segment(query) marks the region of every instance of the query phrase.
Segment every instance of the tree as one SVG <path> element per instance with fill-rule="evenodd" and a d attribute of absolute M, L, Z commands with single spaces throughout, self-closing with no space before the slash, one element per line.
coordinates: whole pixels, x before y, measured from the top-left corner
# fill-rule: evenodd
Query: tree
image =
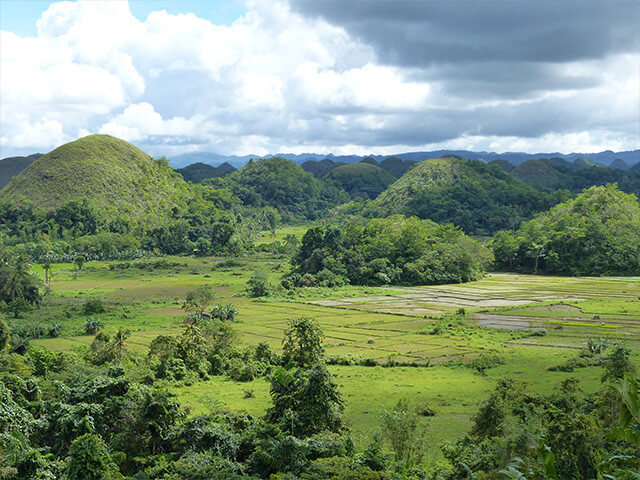
<path fill-rule="evenodd" d="M 269 295 L 272 289 L 272 284 L 268 281 L 268 277 L 266 273 L 262 271 L 255 271 L 252 275 L 247 283 L 247 293 L 252 297 L 260 297 Z"/>
<path fill-rule="evenodd" d="M 44 284 L 43 295 L 47 301 L 47 307 L 51 306 L 50 305 L 51 287 L 51 280 L 53 276 L 52 269 L 52 265 L 51 254 L 46 254 L 42 263 L 45 274 L 45 279 Z"/>
<path fill-rule="evenodd" d="M 82 270 L 84 264 L 86 260 L 86 258 L 83 254 L 79 254 L 75 256 L 74 263 L 78 271 Z"/>
<path fill-rule="evenodd" d="M 322 344 L 323 333 L 315 321 L 311 318 L 303 317 L 290 322 L 283 341 L 283 364 L 299 367 L 308 367 L 323 361 L 324 357 L 324 348 Z"/>
<path fill-rule="evenodd" d="M 225 305 L 218 304 L 213 307 L 210 313 L 212 319 L 216 319 L 222 321 L 234 321 L 238 314 L 237 310 L 233 304 L 229 304 Z"/>
<path fill-rule="evenodd" d="M 281 219 L 281 217 L 277 210 L 272 207 L 268 206 L 263 208 L 262 214 L 262 218 L 265 226 L 271 233 L 275 237 L 277 225 Z"/>
<path fill-rule="evenodd" d="M 6 321 L 2 318 L 0 318 L 0 352 L 8 345 L 11 334 L 11 330 Z"/>
<path fill-rule="evenodd" d="M 86 334 L 89 335 L 93 335 L 97 333 L 103 326 L 103 323 L 97 318 L 91 317 L 86 320 L 84 324 L 84 329 Z"/>
<path fill-rule="evenodd" d="M 410 409 L 407 401 L 403 399 L 392 409 L 383 410 L 381 417 L 382 423 L 382 434 L 389 444 L 394 454 L 394 459 L 404 467 L 405 471 L 409 469 L 420 461 L 424 449 L 423 440 L 424 432 L 420 422 L 420 418 L 418 414 L 415 410 Z"/>
<path fill-rule="evenodd" d="M 25 310 L 31 305 L 39 303 L 40 299 L 40 295 L 37 285 L 37 280 L 33 275 L 29 273 L 30 265 L 24 256 L 14 256 L 16 257 L 0 258 L 0 301 L 3 301 L 10 306 L 10 310 L 16 317 L 21 311 Z"/>
<path fill-rule="evenodd" d="M 213 301 L 215 297 L 215 294 L 211 286 L 204 284 L 188 292 L 182 306 L 182 309 L 194 314 L 201 316 Z"/>
<path fill-rule="evenodd" d="M 113 350 L 116 360 L 117 358 L 119 363 L 121 366 L 127 347 L 126 340 L 131 334 L 130 330 L 126 329 L 119 328 L 115 333 L 112 340 L 111 349 Z"/>
<path fill-rule="evenodd" d="M 342 412 L 345 407 L 337 385 L 324 364 L 318 363 L 307 368 L 300 367 L 292 371 L 280 367 L 272 374 L 270 391 L 273 405 L 267 412 L 267 420 L 279 425 L 282 430 L 302 439 L 303 438 L 324 431 L 340 432 L 342 425 Z"/>
<path fill-rule="evenodd" d="M 604 373 L 601 380 L 604 382 L 622 379 L 627 374 L 634 374 L 635 369 L 630 360 L 631 351 L 623 345 L 617 343 L 610 351 L 609 355 L 606 356 L 604 360 Z"/>
<path fill-rule="evenodd" d="M 300 245 L 300 241 L 296 235 L 292 234 L 287 234 L 283 239 L 284 244 L 292 251 L 295 251 L 298 247 Z"/>
<path fill-rule="evenodd" d="M 75 439 L 71 444 L 67 461 L 67 476 L 69 480 L 106 480 L 110 478 L 110 474 L 115 468 L 109 454 L 107 447 L 100 437 L 92 433 L 87 433 Z"/>

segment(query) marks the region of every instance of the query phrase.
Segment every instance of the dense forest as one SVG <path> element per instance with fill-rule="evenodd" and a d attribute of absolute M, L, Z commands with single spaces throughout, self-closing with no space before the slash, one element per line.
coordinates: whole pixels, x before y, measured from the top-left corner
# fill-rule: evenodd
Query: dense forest
<path fill-rule="evenodd" d="M 635 196 L 621 192 L 613 184 L 602 187 L 592 187 L 569 201 L 562 203 L 526 222 L 516 232 L 502 231 L 497 233 L 490 244 L 495 255 L 497 268 L 540 273 L 579 275 L 637 275 L 640 271 L 640 206 Z"/>
<path fill-rule="evenodd" d="M 350 223 L 334 228 L 325 229 L 317 227 L 308 230 L 303 237 L 299 248 L 292 260 L 294 270 L 285 280 L 285 285 L 301 286 L 357 284 L 429 284 L 465 282 L 480 278 L 492 261 L 492 256 L 490 251 L 452 225 L 439 225 L 431 221 L 394 215 L 389 218 Z"/>

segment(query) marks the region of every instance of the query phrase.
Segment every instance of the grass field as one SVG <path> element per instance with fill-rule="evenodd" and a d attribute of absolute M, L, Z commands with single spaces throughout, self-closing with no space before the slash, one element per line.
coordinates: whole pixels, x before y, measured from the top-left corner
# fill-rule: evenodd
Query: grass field
<path fill-rule="evenodd" d="M 282 292 L 265 300 L 250 299 L 242 295 L 247 279 L 256 269 L 266 271 L 274 285 L 286 269 L 286 259 L 259 256 L 230 259 L 168 257 L 125 264 L 118 262 L 90 262 L 76 276 L 71 265 L 55 265 L 52 298 L 39 310 L 29 312 L 15 323 L 63 324 L 62 337 L 37 339 L 32 342 L 63 351 L 83 350 L 93 339 L 83 334 L 83 306 L 88 298 L 101 298 L 108 310 L 99 316 L 109 333 L 122 326 L 131 329 L 130 349 L 143 352 L 157 334 L 178 334 L 183 328 L 184 312 L 179 308 L 187 291 L 200 284 L 212 284 L 220 303 L 233 303 L 240 313 L 234 326 L 240 342 L 251 345 L 264 340 L 278 351 L 287 321 L 304 316 L 315 318 L 324 331 L 327 355 L 354 355 L 384 363 L 391 359 L 418 363 L 425 367 L 394 367 L 330 366 L 346 401 L 345 417 L 361 447 L 379 426 L 379 413 L 402 398 L 433 408 L 438 415 L 425 419 L 434 454 L 440 441 L 461 436 L 468 428 L 479 403 L 502 377 L 527 381 L 532 391 L 549 393 L 568 377 L 577 377 L 583 390 L 590 393 L 600 387 L 601 367 L 580 368 L 570 373 L 552 372 L 547 369 L 576 356 L 589 338 L 602 337 L 625 343 L 633 352 L 633 361 L 640 366 L 640 278 L 572 278 L 493 274 L 471 284 L 419 287 L 346 287 L 334 290 L 312 288 L 292 296 Z M 261 415 L 269 406 L 269 387 L 265 378 L 241 384 L 220 377 L 188 386 L 176 385 L 173 390 L 192 413 L 228 408 Z M 506 362 L 481 374 L 463 365 L 484 353 L 498 354 Z M 441 322 L 441 315 L 463 308 L 470 315 L 465 324 Z M 245 391 L 251 390 L 253 398 L 245 398 Z M 536 329 L 545 329 L 546 335 L 536 334 Z M 436 323 L 442 328 L 432 335 Z"/>

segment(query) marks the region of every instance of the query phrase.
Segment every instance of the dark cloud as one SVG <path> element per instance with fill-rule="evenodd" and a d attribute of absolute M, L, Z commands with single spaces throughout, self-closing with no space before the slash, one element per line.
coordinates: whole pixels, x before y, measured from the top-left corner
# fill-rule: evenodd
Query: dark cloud
<path fill-rule="evenodd" d="M 320 17 L 333 24 L 341 26 L 354 37 L 373 47 L 380 61 L 387 64 L 414 69 L 415 78 L 441 83 L 441 92 L 462 97 L 520 98 L 543 91 L 588 88 L 596 85 L 593 77 L 558 70 L 557 66 L 570 62 L 602 59 L 612 54 L 640 51 L 640 3 L 636 0 L 607 1 L 599 0 L 560 0 L 524 1 L 508 0 L 474 1 L 450 0 L 446 1 L 330 0 L 291 0 L 292 7 L 303 15 Z"/>
<path fill-rule="evenodd" d="M 636 0 L 551 0 L 523 1 L 509 0 L 473 1 L 451 0 L 444 1 L 386 0 L 291 0 L 292 7 L 302 14 L 321 17 L 329 22 L 344 27 L 348 32 L 375 47 L 382 61 L 405 66 L 428 66 L 432 64 L 487 61 L 502 62 L 509 61 L 564 62 L 599 58 L 611 53 L 637 51 L 640 41 L 639 17 L 640 3 Z"/>

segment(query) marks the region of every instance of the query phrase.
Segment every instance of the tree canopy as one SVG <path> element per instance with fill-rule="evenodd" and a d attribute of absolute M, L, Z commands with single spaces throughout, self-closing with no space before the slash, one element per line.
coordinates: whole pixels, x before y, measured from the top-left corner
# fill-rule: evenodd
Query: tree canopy
<path fill-rule="evenodd" d="M 592 187 L 568 201 L 562 203 L 526 222 L 516 231 L 503 231 L 496 234 L 490 244 L 495 256 L 497 268 L 539 273 L 582 275 L 640 275 L 640 205 L 636 196 L 622 192 L 615 185 L 611 185 Z"/>

